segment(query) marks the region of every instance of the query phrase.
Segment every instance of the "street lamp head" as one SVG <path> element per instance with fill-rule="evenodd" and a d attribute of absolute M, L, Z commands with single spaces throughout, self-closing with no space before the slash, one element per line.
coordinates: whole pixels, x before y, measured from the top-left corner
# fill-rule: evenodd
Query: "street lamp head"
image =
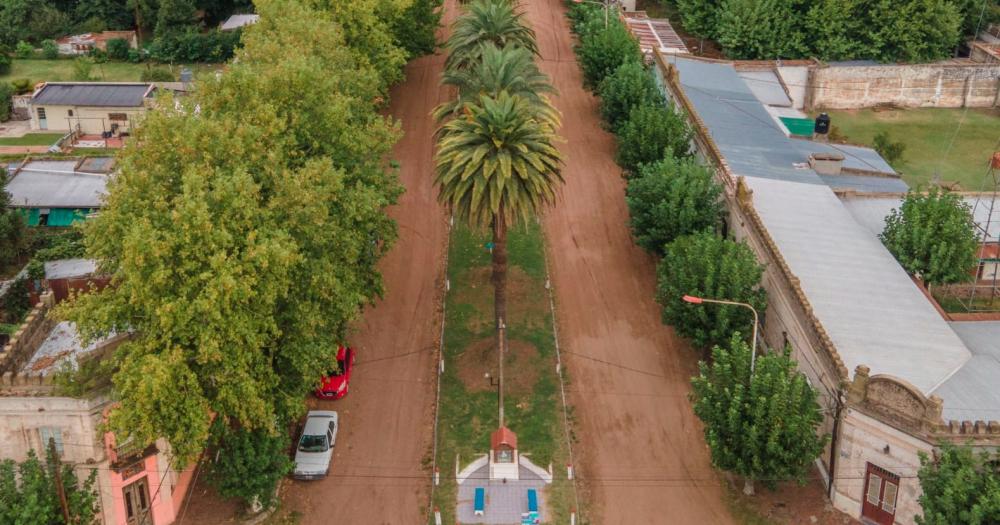
<path fill-rule="evenodd" d="M 701 304 L 703 303 L 703 299 L 699 297 L 688 295 L 684 295 L 682 298 L 683 301 L 693 304 Z"/>

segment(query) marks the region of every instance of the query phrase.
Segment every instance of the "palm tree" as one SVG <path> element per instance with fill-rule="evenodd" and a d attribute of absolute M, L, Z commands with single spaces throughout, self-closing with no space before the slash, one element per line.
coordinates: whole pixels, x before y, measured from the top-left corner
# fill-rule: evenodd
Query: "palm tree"
<path fill-rule="evenodd" d="M 521 47 L 534 54 L 538 54 L 534 32 L 522 23 L 523 14 L 516 10 L 511 0 L 474 0 L 468 7 L 468 11 L 455 22 L 446 46 L 449 52 L 449 56 L 446 62 L 447 69 L 464 69 L 474 64 L 479 60 L 482 49 L 479 44 L 490 41 L 496 46 L 502 48 L 512 44 Z"/>
<path fill-rule="evenodd" d="M 519 221 L 527 222 L 545 206 L 554 201 L 556 185 L 562 182 L 562 157 L 553 144 L 555 127 L 546 119 L 538 118 L 536 108 L 527 98 L 502 91 L 495 97 L 481 95 L 475 103 L 467 102 L 461 107 L 460 114 L 443 125 L 439 137 L 436 161 L 436 181 L 440 190 L 439 199 L 450 207 L 455 216 L 474 227 L 491 228 L 493 237 L 492 276 L 495 289 L 495 312 L 498 329 L 506 314 L 507 230 Z"/>
<path fill-rule="evenodd" d="M 439 121 L 458 112 L 468 102 L 478 100 L 479 96 L 484 94 L 494 98 L 502 91 L 524 98 L 538 109 L 540 116 L 550 121 L 555 128 L 558 118 L 558 113 L 545 95 L 555 92 L 547 75 L 539 71 L 531 51 L 521 47 L 510 45 L 501 49 L 491 42 L 480 43 L 479 60 L 469 68 L 444 71 L 442 83 L 457 87 L 457 97 L 453 100 L 442 104 L 435 108 L 432 116 Z"/>

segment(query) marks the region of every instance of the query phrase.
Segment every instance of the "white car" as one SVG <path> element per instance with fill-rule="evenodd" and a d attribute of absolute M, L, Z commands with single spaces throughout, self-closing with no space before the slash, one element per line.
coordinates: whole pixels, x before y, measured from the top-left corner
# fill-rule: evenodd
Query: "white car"
<path fill-rule="evenodd" d="M 306 422 L 296 449 L 293 478 L 304 480 L 321 479 L 328 474 L 338 431 L 338 415 L 336 411 L 309 411 L 307 416 Z"/>

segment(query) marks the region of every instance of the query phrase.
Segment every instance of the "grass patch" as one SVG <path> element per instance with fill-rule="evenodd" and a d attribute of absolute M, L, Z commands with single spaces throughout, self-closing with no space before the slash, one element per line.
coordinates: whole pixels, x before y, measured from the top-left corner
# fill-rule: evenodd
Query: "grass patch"
<path fill-rule="evenodd" d="M 991 299 L 987 290 L 977 292 L 974 301 L 969 305 L 969 295 L 963 295 L 961 298 L 952 296 L 934 294 L 934 298 L 945 312 L 950 313 L 1000 312 L 1000 295 Z"/>
<path fill-rule="evenodd" d="M 21 137 L 0 137 L 0 146 L 47 146 L 55 144 L 64 134 L 58 133 L 28 133 Z"/>
<path fill-rule="evenodd" d="M 965 191 L 978 191 L 981 187 L 989 160 L 995 146 L 996 137 L 1000 135 L 1000 111 L 987 109 L 969 109 L 947 158 L 945 154 L 965 111 L 961 109 L 937 109 L 875 110 L 828 110 L 833 124 L 848 142 L 870 146 L 876 134 L 885 130 L 893 142 L 902 142 L 906 147 L 901 160 L 893 165 L 911 187 L 926 185 L 939 173 L 941 181 L 959 183 Z"/>
<path fill-rule="evenodd" d="M 13 59 L 9 73 L 0 76 L 0 81 L 9 82 L 13 80 L 26 78 L 34 82 L 45 82 L 71 81 L 75 80 L 74 75 L 73 59 L 63 58 L 59 59 Z M 95 64 L 91 72 L 94 77 L 95 81 L 126 81 L 139 82 L 143 71 L 148 67 L 167 67 L 178 77 L 182 67 L 189 67 L 196 77 L 213 72 L 223 66 L 222 64 L 178 64 L 172 65 L 148 63 L 108 62 L 103 64 Z"/>
<path fill-rule="evenodd" d="M 447 306 L 444 340 L 445 373 L 441 376 L 441 395 L 439 412 L 438 465 L 442 472 L 441 486 L 435 491 L 434 505 L 440 509 L 444 523 L 454 523 L 457 488 L 454 476 L 456 454 L 463 467 L 489 450 L 489 437 L 498 425 L 497 390 L 484 375 L 484 370 L 495 376 L 496 354 L 493 348 L 493 289 L 490 279 L 490 254 L 486 247 L 488 236 L 457 224 L 451 233 L 448 274 L 451 286 L 446 298 Z M 558 377 L 555 372 L 555 354 L 551 315 L 545 283 L 544 245 L 540 226 L 533 224 L 527 228 L 519 228 L 509 234 L 508 319 L 509 350 L 505 356 L 505 390 L 504 401 L 506 424 L 518 435 L 519 451 L 544 469 L 550 464 L 561 466 L 568 462 Z M 573 494 L 572 483 L 566 479 L 564 468 L 555 468 L 555 481 L 546 489 L 548 512 L 544 517 L 546 523 L 568 523 Z"/>

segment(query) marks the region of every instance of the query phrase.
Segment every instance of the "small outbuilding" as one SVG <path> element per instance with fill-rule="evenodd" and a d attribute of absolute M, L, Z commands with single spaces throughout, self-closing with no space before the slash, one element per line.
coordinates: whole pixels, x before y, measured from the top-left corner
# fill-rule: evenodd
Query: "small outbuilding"
<path fill-rule="evenodd" d="M 152 83 L 104 82 L 51 82 L 41 84 L 34 92 L 29 103 L 32 129 L 68 132 L 75 132 L 81 135 L 100 135 L 106 138 L 127 135 L 145 115 L 156 89 Z"/>

